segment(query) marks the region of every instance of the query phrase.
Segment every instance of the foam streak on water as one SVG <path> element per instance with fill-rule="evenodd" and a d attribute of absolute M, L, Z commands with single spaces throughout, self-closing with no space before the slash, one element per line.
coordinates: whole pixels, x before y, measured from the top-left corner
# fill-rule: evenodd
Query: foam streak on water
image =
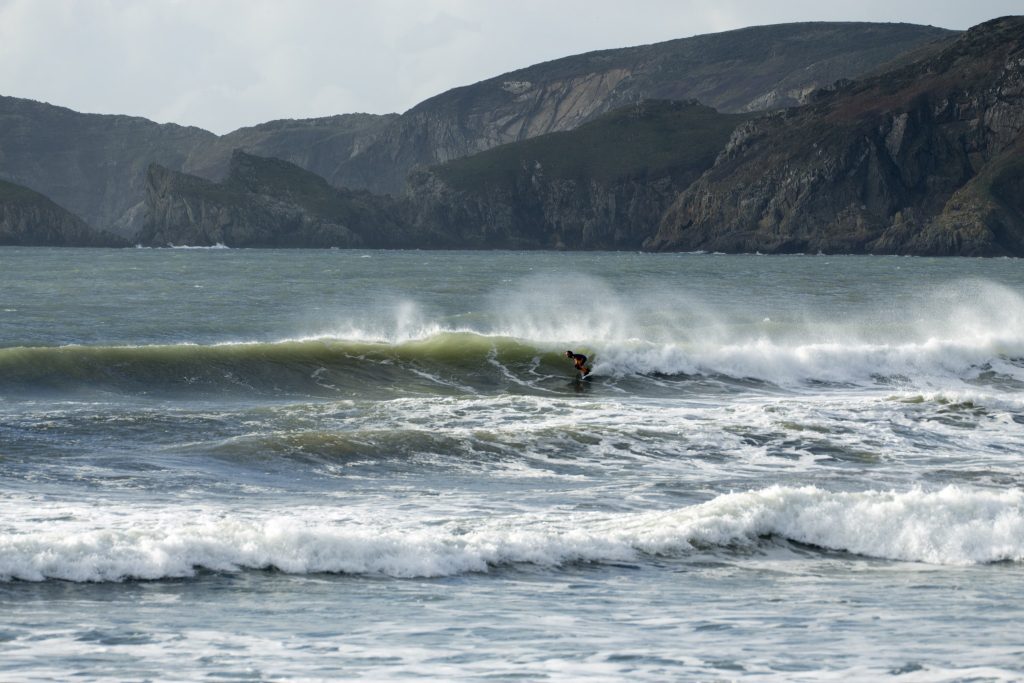
<path fill-rule="evenodd" d="M 332 679 L 651 680 L 940 680 L 966 678 L 1020 680 L 1018 625 L 1024 618 L 1024 275 L 1016 261 L 688 255 L 254 251 L 230 249 L 94 250 L 0 249 L 0 571 L 0 680 Z M 563 354 L 567 348 L 590 356 L 593 378 L 580 381 Z"/>
<path fill-rule="evenodd" d="M 206 506 L 175 509 L 137 510 L 111 506 L 92 508 L 69 504 L 49 507 L 48 531 L 33 531 L 42 519 L 31 515 L 32 504 L 20 508 L 31 524 L 12 525 L 0 537 L 0 579 L 92 581 L 113 581 L 191 576 L 198 570 L 222 571 L 273 568 L 290 573 L 326 572 L 404 577 L 432 577 L 484 571 L 497 566 L 522 563 L 554 567 L 576 562 L 612 562 L 638 560 L 640 555 L 682 555 L 698 546 L 751 546 L 771 537 L 883 559 L 958 565 L 1024 560 L 1024 495 L 1019 491 L 1000 493 L 963 491 L 952 486 L 938 491 L 832 493 L 809 487 L 795 489 L 776 486 L 764 490 L 723 495 L 700 505 L 664 511 L 613 515 L 586 513 L 552 515 L 539 513 L 500 518 L 443 520 L 404 519 L 394 524 L 328 509 L 299 509 L 268 517 L 265 511 L 212 509 Z"/>

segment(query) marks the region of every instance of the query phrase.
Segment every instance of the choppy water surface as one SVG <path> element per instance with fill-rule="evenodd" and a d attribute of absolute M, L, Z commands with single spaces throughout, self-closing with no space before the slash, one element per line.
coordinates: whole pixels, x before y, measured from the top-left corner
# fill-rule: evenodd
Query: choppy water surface
<path fill-rule="evenodd" d="M 336 679 L 641 680 L 776 679 L 1020 680 L 1024 672 L 1024 270 L 1016 260 L 686 255 L 315 251 L 2 249 L 0 257 L 0 680 L 303 680 Z M 575 382 L 566 348 L 591 356 L 594 378 Z"/>

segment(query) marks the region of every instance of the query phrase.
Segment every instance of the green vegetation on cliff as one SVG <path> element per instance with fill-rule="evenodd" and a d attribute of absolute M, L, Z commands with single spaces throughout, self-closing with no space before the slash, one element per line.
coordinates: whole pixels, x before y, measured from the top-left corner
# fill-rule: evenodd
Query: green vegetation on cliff
<path fill-rule="evenodd" d="M 328 247 L 399 246 L 393 242 L 400 232 L 391 198 L 333 188 L 321 177 L 283 160 L 262 158 L 236 150 L 232 157 L 227 178 L 219 183 L 153 165 L 147 175 L 147 217 L 137 239 L 140 243 L 154 246 L 177 245 L 209 246 L 219 244 L 235 247 Z"/>
<path fill-rule="evenodd" d="M 514 183 L 524 174 L 543 174 L 546 178 L 603 183 L 631 179 L 654 178 L 677 172 L 701 171 L 710 166 L 736 126 L 750 115 L 719 113 L 713 109 L 695 102 L 645 101 L 609 113 L 572 131 L 555 133 L 500 147 L 435 167 L 434 172 L 454 189 L 471 192 Z"/>
<path fill-rule="evenodd" d="M 286 160 L 325 178 L 333 186 L 398 194 L 405 190 L 410 169 L 457 159 L 505 144 L 574 128 L 609 111 L 646 99 L 697 100 L 724 111 L 768 110 L 801 103 L 814 88 L 872 70 L 905 52 L 957 35 L 944 29 L 903 24 L 841 23 L 806 23 L 758 27 L 573 56 L 532 66 L 442 93 L 399 115 L 345 114 L 314 119 L 273 121 L 219 136 L 196 128 L 154 123 L 138 117 L 86 114 L 30 100 L 0 96 L 0 177 L 38 190 L 93 225 L 129 237 L 142 225 L 147 169 L 151 163 L 217 181 L 225 176 L 233 149 Z"/>
<path fill-rule="evenodd" d="M 43 195 L 24 186 L 0 180 L 0 245 L 15 246 L 127 246 L 123 240 L 112 235 L 94 230 L 78 217 L 59 206 Z"/>
<path fill-rule="evenodd" d="M 954 255 L 1024 254 L 1024 221 L 1012 191 L 1020 185 L 1019 150 L 1024 132 L 1024 17 L 1007 17 L 976 26 L 940 51 L 925 52 L 922 60 L 818 94 L 806 107 L 764 116 L 741 126 L 715 164 L 675 202 L 663 218 L 658 234 L 646 244 L 651 249 L 783 252 L 880 253 Z"/>
<path fill-rule="evenodd" d="M 933 27 L 904 24 L 814 22 L 760 26 L 627 48 L 598 51 L 545 62 L 444 92 L 419 104 L 388 125 L 373 141 L 327 175 L 332 184 L 394 193 L 404 190 L 409 169 L 451 161 L 502 145 L 556 132 L 571 130 L 603 114 L 643 100 L 697 100 L 722 112 L 764 111 L 800 104 L 816 89 L 844 78 L 854 78 L 883 66 L 908 51 L 956 37 L 956 32 Z"/>
<path fill-rule="evenodd" d="M 506 145 L 415 174 L 411 179 L 410 205 L 417 227 L 439 245 L 466 248 L 639 249 L 673 198 L 713 163 L 735 127 L 750 115 L 724 114 L 695 102 L 644 101 L 606 114 L 569 132 L 554 133 Z"/>

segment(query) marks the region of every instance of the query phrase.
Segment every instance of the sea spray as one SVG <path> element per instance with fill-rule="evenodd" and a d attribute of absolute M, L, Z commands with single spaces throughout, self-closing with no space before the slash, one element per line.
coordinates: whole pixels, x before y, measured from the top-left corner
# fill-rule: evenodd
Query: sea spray
<path fill-rule="evenodd" d="M 14 516 L 4 520 L 0 540 L 0 578 L 28 580 L 113 581 L 191 576 L 199 569 L 214 571 L 273 568 L 290 573 L 326 572 L 411 577 L 448 576 L 513 564 L 561 565 L 571 562 L 615 562 L 647 555 L 685 554 L 695 546 L 752 545 L 769 536 L 880 559 L 958 565 L 1024 560 L 1024 494 L 1020 491 L 974 491 L 951 486 L 932 492 L 829 492 L 818 488 L 773 486 L 759 491 L 724 494 L 702 504 L 672 510 L 619 514 L 530 514 L 492 519 L 416 520 L 389 523 L 366 519 L 352 520 L 332 509 L 306 507 L 273 517 L 257 511 L 202 509 L 136 510 L 63 505 L 62 515 L 44 529 L 29 528 Z"/>
<path fill-rule="evenodd" d="M 410 321 L 398 342 L 322 338 L 291 341 L 133 346 L 14 347 L 0 350 L 0 393 L 100 390 L 160 395 L 166 393 L 346 395 L 358 387 L 370 393 L 422 391 L 421 385 L 409 383 L 410 377 L 436 378 L 438 386 L 467 388 L 466 392 L 551 391 L 570 374 L 564 361 L 564 347 L 570 346 L 592 357 L 595 374 L 613 383 L 629 382 L 619 388 L 637 396 L 662 394 L 658 378 L 674 378 L 683 382 L 698 376 L 730 382 L 762 382 L 790 389 L 822 384 L 916 388 L 929 392 L 989 384 L 995 387 L 1024 383 L 1024 353 L 1005 339 L 995 340 L 988 337 L 869 343 L 858 341 L 781 343 L 766 337 L 715 344 L 704 342 L 657 343 L 643 340 L 547 341 L 464 332 L 431 332 L 428 325 Z"/>
<path fill-rule="evenodd" d="M 274 679 L 527 677 L 585 680 L 900 678 L 1021 678 L 1017 623 L 1024 621 L 1024 561 L 1019 559 L 1024 440 L 1018 292 L 1024 292 L 1024 269 L 1009 260 L 570 253 L 343 252 L 10 249 L 0 252 L 4 296 L 0 351 L 0 607 L 3 670 L 24 679 L 261 677 Z M 584 283 L 582 317 L 553 286 L 524 292 L 535 277 Z M 563 350 L 580 347 L 597 359 L 594 381 L 574 384 Z M 528 316 L 540 294 L 551 297 L 546 313 Z"/>

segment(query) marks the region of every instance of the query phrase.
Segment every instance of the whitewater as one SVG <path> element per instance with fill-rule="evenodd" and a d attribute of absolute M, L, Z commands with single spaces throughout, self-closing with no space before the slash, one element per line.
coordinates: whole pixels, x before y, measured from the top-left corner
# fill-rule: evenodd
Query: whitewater
<path fill-rule="evenodd" d="M 0 680 L 405 680 L 1000 680 L 1024 679 L 1024 650 L 1015 627 L 1024 616 L 1024 274 L 1017 260 L 607 253 L 302 251 L 209 249 L 52 250 L 0 249 L 0 664 Z M 594 373 L 581 381 L 564 355 L 567 348 L 589 355 Z"/>

